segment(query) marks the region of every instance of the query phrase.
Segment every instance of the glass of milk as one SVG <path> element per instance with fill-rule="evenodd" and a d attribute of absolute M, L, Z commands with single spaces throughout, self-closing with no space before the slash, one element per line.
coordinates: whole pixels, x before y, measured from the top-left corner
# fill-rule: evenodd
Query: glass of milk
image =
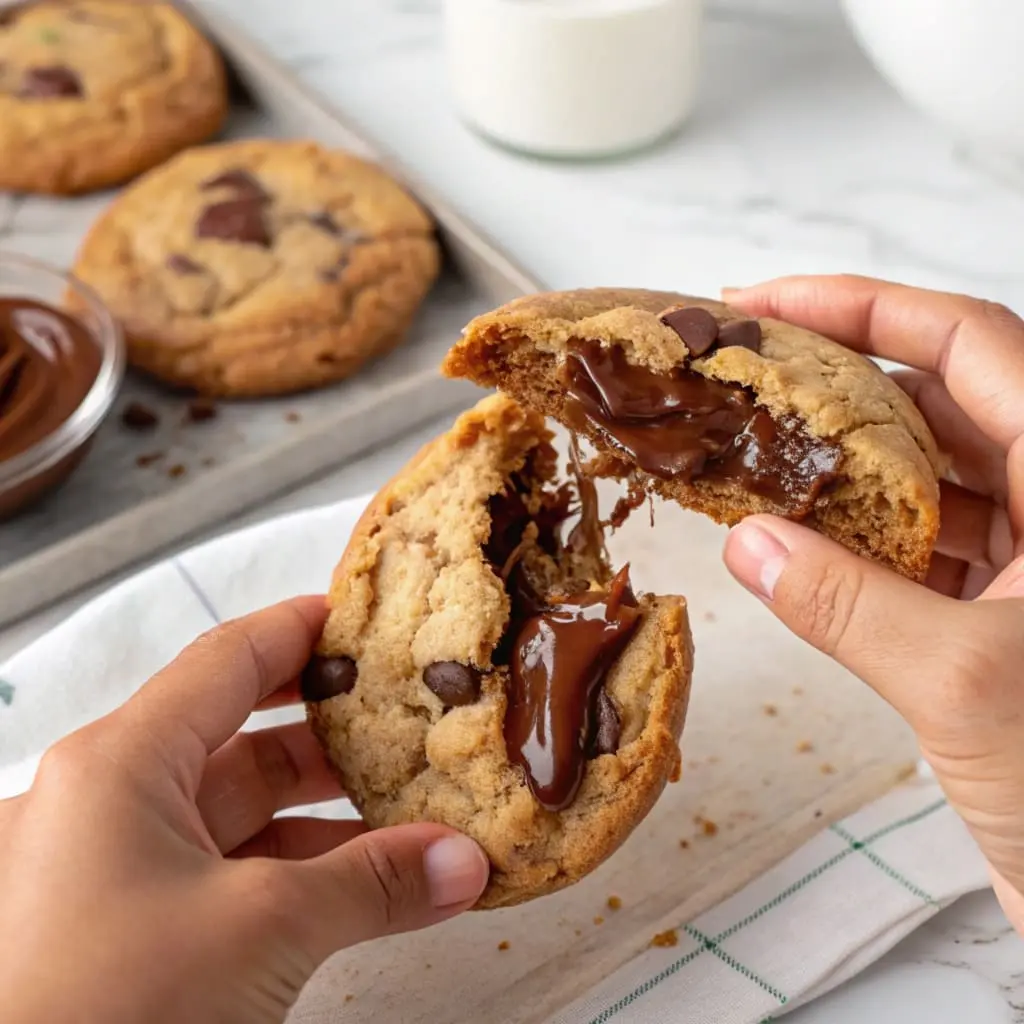
<path fill-rule="evenodd" d="M 446 54 L 451 90 L 462 117 L 480 133 L 511 149 L 538 156 L 567 159 L 586 159 L 616 156 L 647 147 L 678 129 L 693 110 L 699 61 L 702 0 L 444 0 Z"/>

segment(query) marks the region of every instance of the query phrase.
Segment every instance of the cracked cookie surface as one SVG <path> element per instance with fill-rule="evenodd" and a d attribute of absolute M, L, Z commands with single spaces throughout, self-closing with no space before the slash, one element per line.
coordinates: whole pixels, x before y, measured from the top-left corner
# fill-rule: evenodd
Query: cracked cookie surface
<path fill-rule="evenodd" d="M 822 336 L 770 318 L 753 321 L 719 302 L 672 293 L 627 289 L 596 289 L 525 297 L 474 321 L 446 358 L 444 372 L 500 388 L 528 406 L 579 430 L 598 451 L 589 468 L 597 475 L 629 479 L 637 491 L 648 490 L 731 525 L 754 512 L 769 512 L 799 519 L 858 552 L 877 559 L 914 579 L 924 578 L 938 531 L 940 455 L 925 421 L 908 396 L 870 360 Z M 627 366 L 645 369 L 655 376 L 694 375 L 731 386 L 739 397 L 747 396 L 777 424 L 796 423 L 804 440 L 839 454 L 797 510 L 729 479 L 642 472 L 633 457 L 603 431 L 572 417 L 565 365 L 580 344 L 621 352 Z"/>
<path fill-rule="evenodd" d="M 129 2 L 125 0 L 45 0 L 0 9 L 0 189 L 63 194 L 77 193 L 121 183 L 154 166 L 186 147 L 204 141 L 219 131 L 228 110 L 224 68 L 216 50 L 171 4 Z"/>
<path fill-rule="evenodd" d="M 509 906 L 567 886 L 595 868 L 626 839 L 679 769 L 679 742 L 689 690 L 693 650 L 682 598 L 641 596 L 639 626 L 604 678 L 601 700 L 613 708 L 619 734 L 609 737 L 599 712 L 601 734 L 591 749 L 575 799 L 562 811 L 547 810 L 531 793 L 520 767 L 510 762 L 503 730 L 510 700 L 506 636 L 512 607 L 501 570 L 490 560 L 506 541 L 554 591 L 566 588 L 565 561 L 556 561 L 541 536 L 555 458 L 542 418 L 503 396 L 492 396 L 458 419 L 454 427 L 428 446 L 377 495 L 361 519 L 334 574 L 328 601 L 330 613 L 317 653 L 315 679 L 303 678 L 309 719 L 351 798 L 372 828 L 424 819 L 446 823 L 476 838 L 490 858 L 493 872 L 479 907 Z M 518 544 L 493 504 L 512 480 L 518 481 L 532 516 Z M 589 583 L 599 590 L 609 583 L 604 577 Z"/>
<path fill-rule="evenodd" d="M 351 155 L 306 142 L 255 140 L 192 149 L 154 170 L 126 190 L 96 222 L 78 253 L 74 272 L 97 291 L 125 327 L 131 363 L 166 381 L 212 395 L 241 396 L 277 394 L 318 386 L 349 376 L 366 361 L 399 345 L 438 272 L 440 259 L 431 223 L 422 208 L 381 170 Z"/>

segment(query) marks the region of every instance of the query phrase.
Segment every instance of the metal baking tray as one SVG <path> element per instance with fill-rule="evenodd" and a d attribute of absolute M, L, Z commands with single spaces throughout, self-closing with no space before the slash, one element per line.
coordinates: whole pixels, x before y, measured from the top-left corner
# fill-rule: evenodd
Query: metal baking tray
<path fill-rule="evenodd" d="M 221 50 L 231 72 L 236 100 L 225 136 L 307 137 L 373 159 L 399 180 L 433 213 L 445 253 L 445 268 L 405 344 L 347 381 L 319 391 L 279 399 L 217 403 L 217 416 L 197 423 L 188 418 L 188 398 L 130 372 L 113 411 L 77 472 L 55 493 L 0 527 L 0 623 L 10 621 L 182 538 L 332 468 L 445 412 L 470 403 L 475 390 L 465 383 L 446 381 L 437 373 L 440 360 L 465 323 L 478 313 L 540 286 L 437 194 L 410 177 L 395 160 L 354 128 L 344 114 L 307 88 L 228 19 L 182 2 L 182 10 Z M 69 200 L 0 195 L 0 250 L 19 252 L 66 269 L 91 221 L 110 200 L 109 192 Z M 158 415 L 160 425 L 146 432 L 130 431 L 121 422 L 120 412 L 134 400 Z"/>

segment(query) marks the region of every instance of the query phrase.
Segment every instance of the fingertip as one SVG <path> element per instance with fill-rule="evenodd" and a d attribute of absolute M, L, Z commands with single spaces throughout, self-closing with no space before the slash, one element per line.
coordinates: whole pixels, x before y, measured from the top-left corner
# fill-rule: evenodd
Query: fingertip
<path fill-rule="evenodd" d="M 476 902 L 487 885 L 490 869 L 489 861 L 482 849 L 474 840 L 458 832 L 454 832 L 433 841 L 423 851 L 423 864 L 433 906 L 438 909 L 453 909 L 463 905 L 469 906 Z"/>
<path fill-rule="evenodd" d="M 723 556 L 727 568 L 741 584 L 761 599 L 769 602 L 773 600 L 776 586 L 785 568 L 789 555 L 789 548 L 772 528 L 772 516 L 752 516 L 744 520 L 731 530 L 726 542 Z"/>

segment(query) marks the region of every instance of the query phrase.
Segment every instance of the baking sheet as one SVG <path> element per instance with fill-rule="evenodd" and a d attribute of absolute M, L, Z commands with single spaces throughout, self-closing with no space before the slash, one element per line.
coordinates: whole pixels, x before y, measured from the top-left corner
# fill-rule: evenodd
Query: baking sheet
<path fill-rule="evenodd" d="M 342 114 L 327 107 L 231 23 L 181 3 L 188 16 L 222 48 L 235 80 L 237 99 L 225 136 L 307 136 L 385 163 L 431 209 L 447 256 L 443 272 L 404 345 L 350 380 L 322 390 L 279 399 L 217 403 L 216 417 L 194 423 L 188 415 L 188 397 L 130 372 L 111 416 L 98 433 L 89 455 L 63 488 L 0 527 L 0 624 L 5 623 L 187 535 L 329 469 L 444 412 L 468 404 L 477 396 L 471 385 L 443 380 L 436 371 L 440 360 L 465 323 L 476 314 L 539 286 L 435 195 L 427 193 L 346 123 Z M 0 195 L 0 248 L 67 268 L 84 233 L 112 196 L 110 192 L 72 199 Z M 134 400 L 158 415 L 159 425 L 147 431 L 129 430 L 121 421 L 120 412 Z"/>

